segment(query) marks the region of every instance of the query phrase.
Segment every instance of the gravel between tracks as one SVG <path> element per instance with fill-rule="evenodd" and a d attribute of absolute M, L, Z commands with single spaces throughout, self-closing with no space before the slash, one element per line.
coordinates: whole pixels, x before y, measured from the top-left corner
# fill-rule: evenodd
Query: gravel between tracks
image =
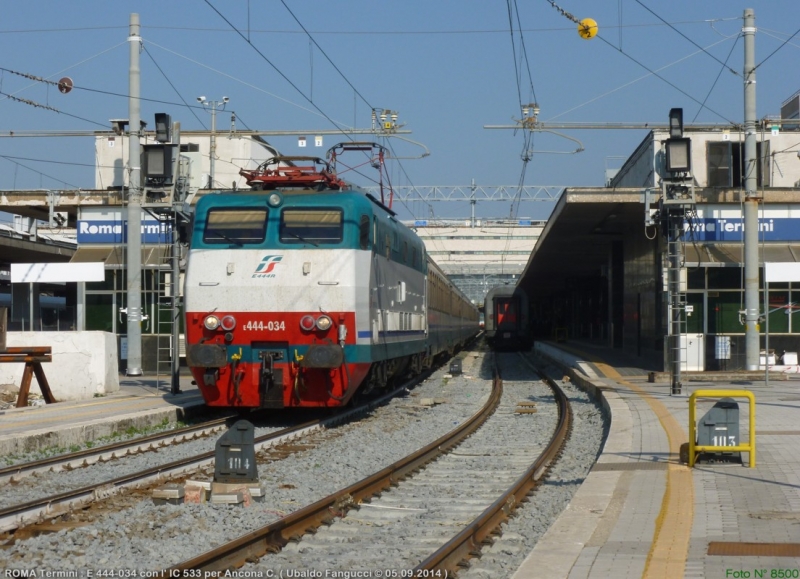
<path fill-rule="evenodd" d="M 469 354 L 464 361 L 464 375 L 450 378 L 442 368 L 405 398 L 396 399 L 365 420 L 335 429 L 337 436 L 318 447 L 258 469 L 266 494 L 265 502 L 248 508 L 213 505 L 155 505 L 147 498 L 130 508 L 98 518 L 87 526 L 26 540 L 0 551 L 0 563 L 5 569 L 76 570 L 82 578 L 97 570 L 151 571 L 161 569 L 217 546 L 326 495 L 334 489 L 356 481 L 447 432 L 470 415 L 482 404 L 490 389 L 489 359 Z M 601 411 L 583 391 L 569 383 L 561 383 L 574 407 L 574 427 L 567 449 L 531 502 L 524 505 L 503 529 L 503 535 L 459 576 L 470 578 L 509 578 L 567 504 L 587 474 L 600 449 L 605 425 Z M 115 469 L 115 462 L 80 470 L 91 478 L 105 468 Z M 30 483 L 28 478 L 15 490 L 19 496 L 31 501 L 31 495 L 25 492 Z M 420 404 L 423 397 L 445 401 L 430 407 Z M 45 475 L 49 484 L 59 484 L 63 474 Z M 6 504 L 9 486 L 2 488 L 2 504 Z M 514 377 L 506 371 L 506 381 Z"/>
<path fill-rule="evenodd" d="M 502 529 L 502 534 L 491 547 L 484 549 L 480 558 L 471 560 L 469 569 L 459 574 L 459 579 L 500 579 L 511 577 L 540 539 L 566 507 L 585 479 L 601 451 L 608 424 L 600 407 L 581 389 L 568 381 L 562 381 L 563 372 L 557 368 L 551 367 L 544 370 L 550 377 L 556 380 L 569 399 L 573 412 L 573 424 L 571 434 L 563 453 L 542 484 L 535 492 L 530 501 L 522 506 Z"/>
<path fill-rule="evenodd" d="M 85 577 L 88 571 L 116 569 L 141 572 L 162 569 L 210 549 L 275 520 L 285 514 L 320 499 L 336 489 L 355 482 L 441 436 L 470 416 L 483 404 L 491 388 L 491 371 L 486 358 L 469 353 L 463 361 L 463 375 L 451 377 L 442 369 L 412 391 L 410 396 L 399 398 L 376 410 L 371 417 L 335 429 L 336 436 L 317 447 L 259 468 L 259 476 L 266 493 L 265 500 L 248 508 L 209 504 L 157 505 L 147 498 L 129 509 L 98 517 L 86 526 L 20 541 L 0 552 L 0 565 L 6 569 L 75 570 Z M 443 401 L 432 406 L 420 404 L 423 398 Z M 97 466 L 85 470 L 91 476 Z"/>

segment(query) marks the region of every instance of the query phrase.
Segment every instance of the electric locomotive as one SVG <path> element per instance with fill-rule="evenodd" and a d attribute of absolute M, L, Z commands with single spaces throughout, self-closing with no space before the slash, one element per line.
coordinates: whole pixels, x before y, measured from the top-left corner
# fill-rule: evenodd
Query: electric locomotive
<path fill-rule="evenodd" d="M 453 352 L 478 332 L 477 310 L 428 259 L 423 242 L 377 199 L 339 180 L 326 162 L 316 158 L 284 157 L 253 174 L 242 171 L 255 191 L 208 194 L 197 201 L 185 277 L 187 363 L 208 406 L 271 408 L 344 406 L 359 392 L 386 387 L 392 377 L 407 372 L 421 372 L 441 352 Z"/>
<path fill-rule="evenodd" d="M 518 350 L 529 349 L 531 345 L 529 321 L 529 310 L 527 294 L 520 287 L 507 285 L 493 287 L 485 297 L 484 305 L 485 331 L 488 343 L 497 349 Z"/>

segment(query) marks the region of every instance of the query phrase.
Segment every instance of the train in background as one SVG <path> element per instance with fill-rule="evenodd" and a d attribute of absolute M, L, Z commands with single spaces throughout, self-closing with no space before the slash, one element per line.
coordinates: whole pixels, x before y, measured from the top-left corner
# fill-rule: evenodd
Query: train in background
<path fill-rule="evenodd" d="M 326 160 L 306 157 L 279 157 L 246 174 L 252 191 L 207 194 L 197 202 L 185 275 L 185 329 L 188 365 L 208 406 L 244 408 L 336 407 L 348 404 L 356 394 L 386 388 L 393 378 L 428 369 L 439 354 L 453 354 L 478 333 L 478 310 L 430 259 L 420 238 L 397 219 L 395 213 L 377 199 L 339 179 Z"/>
<path fill-rule="evenodd" d="M 488 344 L 498 350 L 529 350 L 532 344 L 529 319 L 530 315 L 528 297 L 524 290 L 517 286 L 507 285 L 493 287 L 486 295 L 484 302 L 484 328 Z"/>

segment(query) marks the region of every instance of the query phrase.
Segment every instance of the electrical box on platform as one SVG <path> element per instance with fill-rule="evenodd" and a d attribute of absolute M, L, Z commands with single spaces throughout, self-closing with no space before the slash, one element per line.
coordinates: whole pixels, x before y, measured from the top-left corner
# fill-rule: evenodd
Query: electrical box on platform
<path fill-rule="evenodd" d="M 740 444 L 739 427 L 739 405 L 733 398 L 722 398 L 700 419 L 697 429 L 697 446 L 703 446 L 732 447 Z M 741 453 L 735 452 L 708 452 L 704 451 L 699 454 L 697 462 L 710 463 L 741 463 Z"/>

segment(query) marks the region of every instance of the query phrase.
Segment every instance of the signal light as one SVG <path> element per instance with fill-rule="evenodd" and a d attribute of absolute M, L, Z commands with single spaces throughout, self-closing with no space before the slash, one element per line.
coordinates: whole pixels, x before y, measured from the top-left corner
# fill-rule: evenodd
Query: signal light
<path fill-rule="evenodd" d="M 166 143 L 171 141 L 171 118 L 169 114 L 163 113 L 155 113 L 155 138 L 158 143 Z"/>

